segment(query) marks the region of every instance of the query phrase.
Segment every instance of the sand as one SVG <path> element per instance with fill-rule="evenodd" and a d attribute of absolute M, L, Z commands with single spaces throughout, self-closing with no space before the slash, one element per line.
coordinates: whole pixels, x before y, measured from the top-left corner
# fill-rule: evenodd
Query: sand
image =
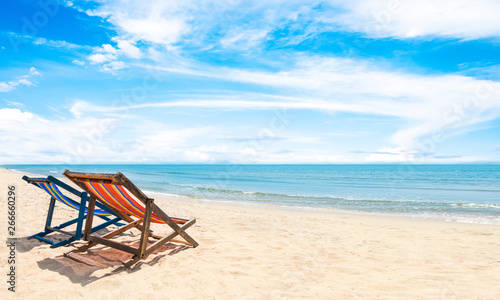
<path fill-rule="evenodd" d="M 155 198 L 155 203 L 171 215 L 181 217 L 196 217 L 198 222 L 187 231 L 201 244 L 197 249 L 169 243 L 158 252 L 129 270 L 91 266 L 63 257 L 62 254 L 84 243 L 80 241 L 69 246 L 52 249 L 48 245 L 26 237 L 43 229 L 49 198 L 44 192 L 21 180 L 22 174 L 0 168 L 1 229 L 0 239 L 7 240 L 7 184 L 16 184 L 18 200 L 17 285 L 15 294 L 6 290 L 8 248 L 2 245 L 0 255 L 0 273 L 3 277 L 0 299 L 66 299 L 81 298 L 104 299 L 132 299 L 148 297 L 159 299 L 286 299 L 290 298 L 343 299 L 375 298 L 386 299 L 500 299 L 500 226 L 484 225 L 327 212 L 305 212 L 281 209 L 219 204 L 187 200 Z M 90 255 L 117 264 L 129 257 L 120 251 L 98 246 Z M 76 212 L 59 204 L 54 219 L 55 223 L 74 217 Z M 137 241 L 140 232 L 129 230 L 119 238 L 123 241 Z M 163 229 L 155 227 L 155 233 Z"/>

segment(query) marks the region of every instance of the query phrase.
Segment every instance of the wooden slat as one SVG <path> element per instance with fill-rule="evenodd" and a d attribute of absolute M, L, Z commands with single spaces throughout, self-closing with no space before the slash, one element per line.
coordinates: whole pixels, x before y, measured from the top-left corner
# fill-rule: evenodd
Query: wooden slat
<path fill-rule="evenodd" d="M 171 240 L 179 234 L 175 231 L 157 241 L 146 249 L 145 256 L 145 257 L 149 256 L 149 255 L 160 247 L 167 242 Z M 182 226 L 183 231 L 184 230 L 188 228 L 195 223 L 196 219 L 192 219 L 186 223 Z"/>
<path fill-rule="evenodd" d="M 146 204 L 146 200 L 150 198 L 146 196 L 146 195 L 129 180 L 122 173 L 118 172 L 117 174 L 117 178 L 120 183 L 137 198 L 145 204 Z"/>
<path fill-rule="evenodd" d="M 143 221 L 139 219 L 119 228 L 116 230 L 106 234 L 101 237 L 106 238 L 110 238 L 122 233 L 131 228 L 135 226 L 136 226 L 142 222 Z"/>
<path fill-rule="evenodd" d="M 178 235 L 178 233 L 174 231 L 152 244 L 151 246 L 146 249 L 144 257 L 146 257 L 163 245 Z"/>
<path fill-rule="evenodd" d="M 93 173 L 75 172 L 70 171 L 66 169 L 63 173 L 65 176 L 69 177 L 73 177 L 91 179 L 101 179 L 112 180 L 115 178 L 116 174 Z"/>
<path fill-rule="evenodd" d="M 65 170 L 62 174 L 71 179 L 74 178 L 95 179 L 110 180 L 114 183 L 118 182 L 117 181 L 116 174 L 112 174 L 94 173 L 73 172 L 72 172 L 68 170 Z"/>
<path fill-rule="evenodd" d="M 162 219 L 175 231 L 194 247 L 198 247 L 198 243 L 180 228 L 178 224 L 174 222 L 171 218 L 158 207 L 154 204 L 153 205 L 153 211 Z M 188 222 L 194 221 L 195 223 L 196 219 L 193 219 Z M 186 222 L 184 225 L 187 224 Z"/>
<path fill-rule="evenodd" d="M 121 227 L 114 231 L 108 233 L 102 236 L 102 238 L 104 238 L 108 239 L 124 232 L 140 223 L 143 220 L 136 220 L 122 227 Z M 78 252 L 82 252 L 98 244 L 99 243 L 93 242 L 89 242 L 88 244 L 83 246 L 79 248 L 68 252 L 63 255 L 67 256 L 69 253 Z"/>
<path fill-rule="evenodd" d="M 90 241 L 105 245 L 122 251 L 137 255 L 139 251 L 139 249 L 117 242 L 107 239 L 91 235 L 89 238 Z"/>

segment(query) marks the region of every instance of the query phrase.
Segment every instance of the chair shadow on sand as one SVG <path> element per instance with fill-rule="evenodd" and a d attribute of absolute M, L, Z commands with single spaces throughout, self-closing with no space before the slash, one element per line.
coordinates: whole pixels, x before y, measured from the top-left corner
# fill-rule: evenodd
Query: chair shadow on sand
<path fill-rule="evenodd" d="M 190 246 L 168 243 L 163 245 L 151 254 L 149 259 L 141 261 L 131 268 L 127 268 L 123 267 L 123 263 L 131 257 L 131 254 L 112 248 L 104 246 L 94 248 L 84 253 L 80 254 L 82 258 L 95 263 L 92 265 L 77 261 L 62 255 L 56 257 L 46 258 L 37 262 L 40 269 L 56 272 L 69 278 L 71 282 L 80 284 L 84 286 L 101 279 L 107 277 L 123 272 L 133 273 L 139 271 L 142 265 L 152 266 L 156 264 L 163 258 L 167 256 L 171 256 L 190 248 Z M 17 250 L 21 253 L 28 252 L 45 244 L 35 239 L 29 239 L 25 236 L 17 239 L 18 246 Z M 68 251 L 72 248 L 77 248 L 87 243 L 83 241 L 76 241 L 69 245 L 63 247 Z M 67 237 L 65 234 L 52 233 L 49 237 L 55 240 L 63 239 Z M 133 242 L 121 242 L 136 247 L 140 244 L 137 240 Z M 120 237 L 135 236 L 131 233 L 126 232 L 119 235 Z M 99 233 L 104 234 L 110 231 L 106 228 L 100 230 Z M 152 240 L 149 244 L 153 243 Z"/>
<path fill-rule="evenodd" d="M 131 268 L 125 268 L 122 263 L 130 258 L 131 254 L 119 250 L 104 246 L 90 250 L 80 256 L 85 259 L 93 262 L 93 265 L 76 261 L 63 255 L 53 258 L 46 258 L 38 262 L 38 266 L 43 270 L 51 270 L 69 278 L 71 282 L 80 284 L 85 286 L 100 279 L 124 272 L 133 273 L 139 271 L 142 265 L 153 266 L 166 256 L 170 256 L 190 248 L 189 246 L 167 243 L 159 248 L 151 254 L 150 259 L 141 261 Z M 131 246 L 137 246 L 139 242 L 125 243 Z"/>
<path fill-rule="evenodd" d="M 17 245 L 16 250 L 20 253 L 25 253 L 30 251 L 35 248 L 42 246 L 45 246 L 49 247 L 50 245 L 43 242 L 35 238 L 30 238 L 27 236 L 17 238 L 16 246 Z M 68 235 L 62 233 L 54 232 L 46 236 L 49 239 L 56 242 L 67 239 Z M 96 231 L 100 234 L 105 234 L 111 231 L 107 228 Z M 133 237 L 133 234 L 124 232 L 119 236 L 129 236 Z M 63 249 L 72 248 L 71 244 L 62 246 Z M 82 241 L 76 241 L 72 243 L 82 244 Z"/>

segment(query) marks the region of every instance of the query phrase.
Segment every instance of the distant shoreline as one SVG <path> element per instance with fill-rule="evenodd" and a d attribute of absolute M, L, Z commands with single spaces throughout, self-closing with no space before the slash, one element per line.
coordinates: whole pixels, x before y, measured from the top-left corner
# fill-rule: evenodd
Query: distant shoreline
<path fill-rule="evenodd" d="M 289 205 L 283 203 L 246 201 L 242 199 L 233 200 L 221 198 L 212 193 L 207 195 L 212 197 L 199 197 L 152 190 L 148 187 L 144 187 L 144 191 L 154 197 L 175 199 L 187 201 L 213 204 L 215 203 L 232 206 L 245 207 L 255 207 L 274 210 L 297 211 L 304 211 L 326 213 L 334 213 L 351 215 L 370 216 L 389 218 L 403 218 L 427 220 L 453 222 L 477 224 L 500 225 L 500 217 L 496 216 L 471 216 L 449 213 L 450 214 L 414 213 L 382 212 L 378 211 L 365 211 L 353 209 L 347 209 L 331 207 L 322 207 L 311 205 L 302 204 L 296 205 Z M 54 165 L 42 165 L 49 167 L 43 172 L 29 171 L 25 170 L 7 169 L 7 170 L 33 176 L 42 176 L 51 175 L 56 177 L 63 178 L 62 171 L 48 170 Z M 132 165 L 110 165 L 114 171 L 123 171 L 122 169 Z M 493 204 L 491 209 L 500 211 L 500 205 Z M 92 167 L 96 165 L 77 165 L 81 167 L 89 166 Z M 464 209 L 471 205 L 465 202 Z M 144 186 L 148 182 L 143 182 Z M 242 196 L 247 196 L 243 193 Z M 474 210 L 474 207 L 469 208 Z M 30 165 L 24 165 L 29 167 Z"/>

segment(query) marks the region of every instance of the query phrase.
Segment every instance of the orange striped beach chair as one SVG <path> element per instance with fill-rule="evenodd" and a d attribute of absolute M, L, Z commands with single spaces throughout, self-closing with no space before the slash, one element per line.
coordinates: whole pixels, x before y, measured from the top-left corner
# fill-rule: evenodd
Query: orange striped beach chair
<path fill-rule="evenodd" d="M 197 247 L 198 243 L 184 231 L 196 222 L 196 218 L 188 219 L 170 217 L 155 204 L 153 199 L 148 197 L 121 173 L 112 174 L 72 172 L 66 169 L 63 174 L 90 195 L 84 238 L 89 243 L 64 255 L 78 260 L 74 254 L 85 251 L 98 244 L 102 244 L 134 255 L 123 264 L 128 267 L 147 257 L 154 251 L 169 241 L 179 242 Z M 130 223 L 102 236 L 91 234 L 90 229 L 92 225 L 96 201 L 98 201 L 121 218 Z M 136 228 L 142 232 L 137 248 L 110 239 L 111 238 L 132 228 Z M 168 225 L 173 231 L 165 236 L 157 236 L 150 231 L 150 222 Z M 182 237 L 185 241 L 173 240 L 177 235 Z M 148 246 L 149 237 L 157 240 Z"/>

